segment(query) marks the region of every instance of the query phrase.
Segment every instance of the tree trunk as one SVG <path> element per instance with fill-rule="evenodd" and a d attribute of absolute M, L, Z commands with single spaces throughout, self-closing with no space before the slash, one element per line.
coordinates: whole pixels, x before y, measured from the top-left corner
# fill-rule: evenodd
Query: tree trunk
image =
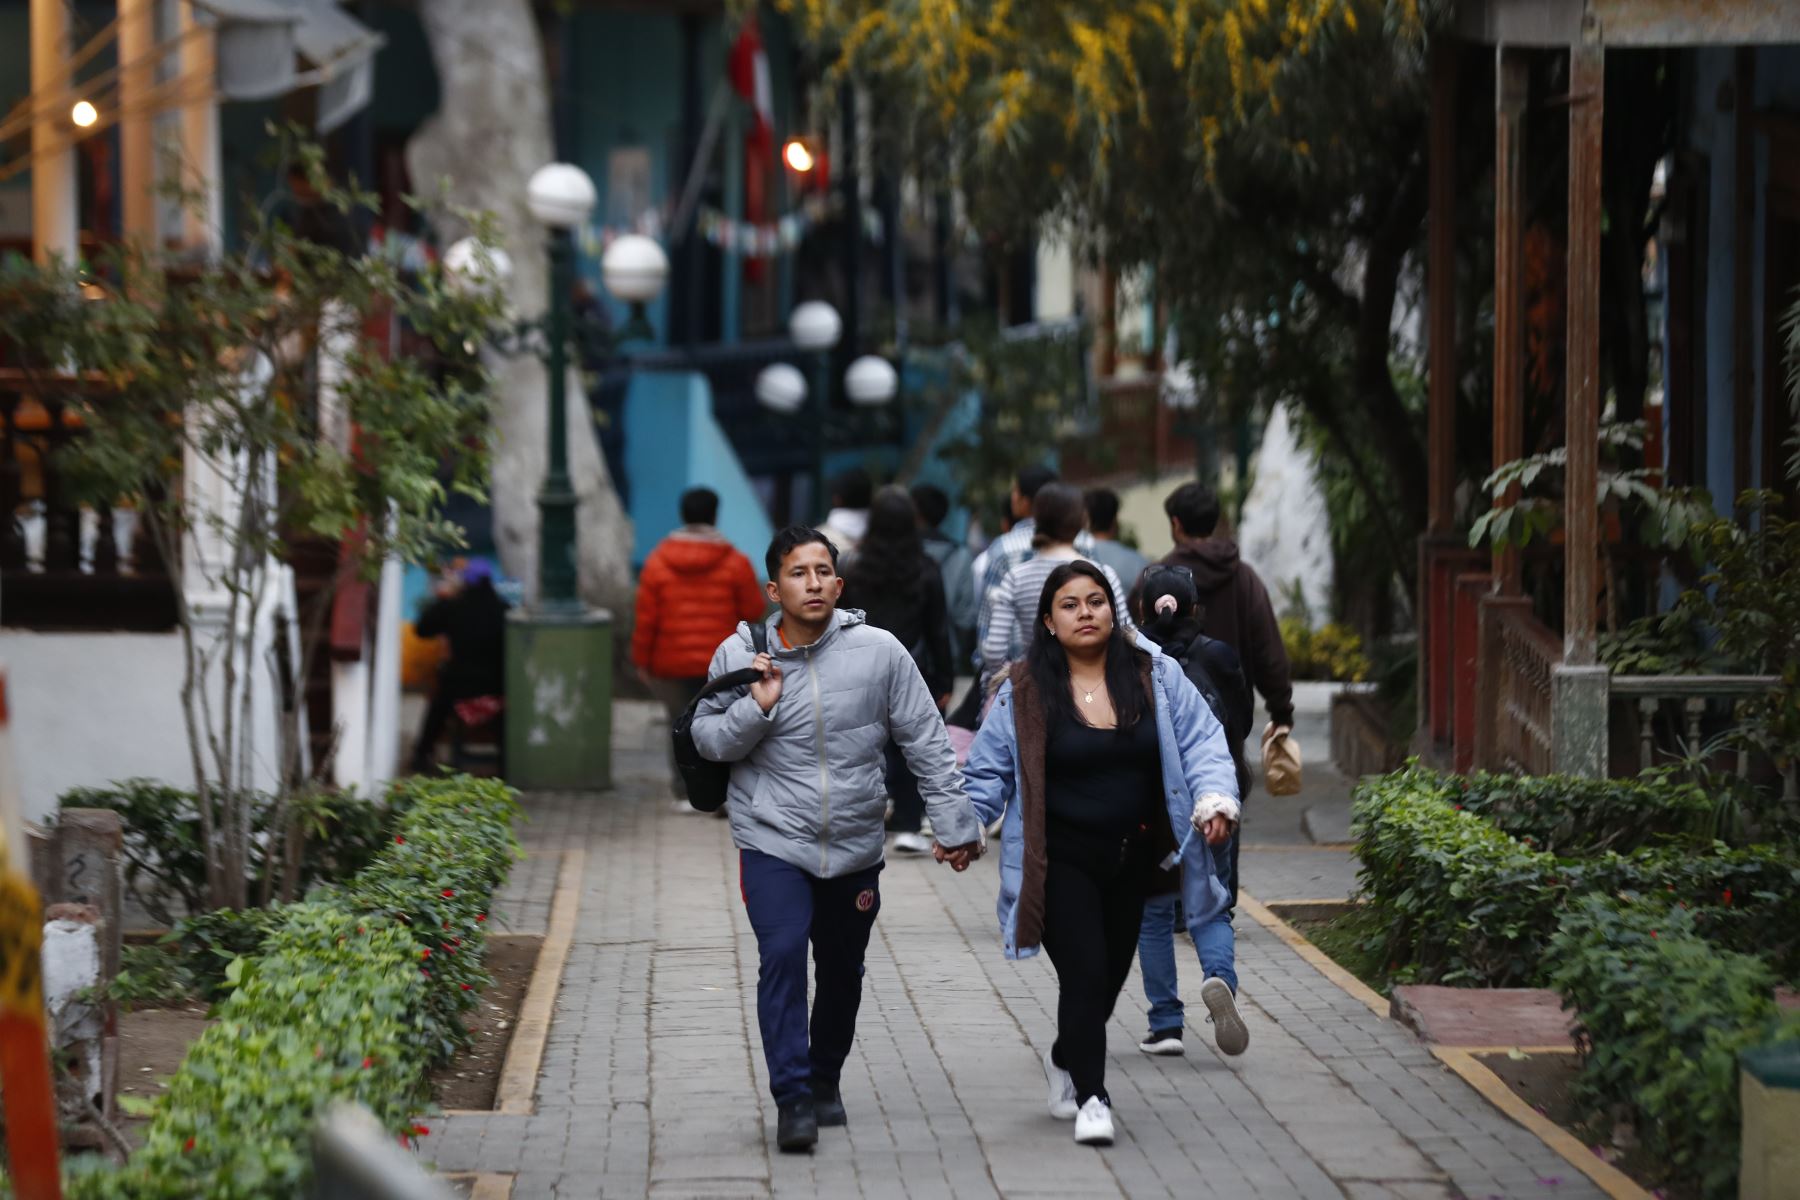
<path fill-rule="evenodd" d="M 440 85 L 440 106 L 407 147 L 414 190 L 435 196 L 440 180 L 448 181 L 448 199 L 457 206 L 492 213 L 514 270 L 509 294 L 516 313 L 533 318 L 547 308 L 548 267 L 544 232 L 526 208 L 526 184 L 533 172 L 554 158 L 543 48 L 531 4 L 524 0 L 419 0 L 419 14 L 432 50 Z M 491 494 L 495 542 L 506 573 L 525 581 L 528 597 L 536 596 L 539 517 L 536 500 L 546 464 L 547 369 L 534 355 L 505 358 L 489 354 L 488 364 L 495 374 L 497 443 L 492 464 Z M 577 559 L 581 597 L 622 617 L 630 613 L 632 528 L 607 472 L 578 372 L 571 369 L 568 381 L 568 467 L 579 502 Z M 433 214 L 448 242 L 468 231 L 451 213 Z"/>

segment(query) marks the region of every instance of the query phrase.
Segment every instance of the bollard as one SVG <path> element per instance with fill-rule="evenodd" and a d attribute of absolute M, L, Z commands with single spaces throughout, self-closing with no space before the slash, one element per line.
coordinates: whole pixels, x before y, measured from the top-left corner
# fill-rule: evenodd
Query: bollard
<path fill-rule="evenodd" d="M 1740 1058 L 1740 1088 L 1742 1119 L 1739 1200 L 1800 1200 L 1800 1103 L 1800 1042 L 1761 1046 L 1743 1053 Z"/>
<path fill-rule="evenodd" d="M 403 1149 L 364 1106 L 340 1101 L 325 1114 L 315 1130 L 313 1152 L 315 1178 L 312 1192 L 316 1200 L 450 1200 L 450 1194 Z"/>

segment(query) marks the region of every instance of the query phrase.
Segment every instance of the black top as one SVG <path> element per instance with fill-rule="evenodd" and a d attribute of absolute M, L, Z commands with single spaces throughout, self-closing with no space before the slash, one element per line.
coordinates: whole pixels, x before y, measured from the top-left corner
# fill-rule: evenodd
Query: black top
<path fill-rule="evenodd" d="M 488 580 L 466 586 L 452 596 L 434 601 L 415 622 L 415 632 L 422 638 L 447 636 L 450 644 L 449 658 L 439 672 L 439 686 L 454 700 L 504 692 L 507 606 Z"/>
<path fill-rule="evenodd" d="M 846 586 L 839 607 L 862 609 L 868 624 L 893 634 L 911 653 L 933 697 L 949 694 L 955 686 L 955 667 L 950 652 L 949 627 L 944 588 L 936 561 L 921 553 L 917 585 L 907 593 L 900 590 L 877 591 L 860 585 L 854 564 L 845 571 Z"/>
<path fill-rule="evenodd" d="M 1127 839 L 1138 839 L 1159 811 L 1161 795 L 1161 763 L 1155 718 L 1147 714 L 1128 730 L 1097 729 L 1068 716 L 1052 718 L 1046 749 L 1046 817 L 1047 851 L 1054 857 L 1065 858 L 1072 849 L 1080 857 L 1088 857 L 1082 850 L 1114 849 Z"/>

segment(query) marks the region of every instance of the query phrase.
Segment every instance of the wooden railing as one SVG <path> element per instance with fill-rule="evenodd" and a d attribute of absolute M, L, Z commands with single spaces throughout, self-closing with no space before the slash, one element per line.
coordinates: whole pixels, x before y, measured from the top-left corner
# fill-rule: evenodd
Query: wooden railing
<path fill-rule="evenodd" d="M 152 538 L 136 513 L 106 505 L 84 505 L 77 500 L 67 472 L 67 451 L 86 432 L 81 415 L 83 397 L 98 394 L 104 385 L 94 378 L 40 374 L 0 368 L 0 595 L 0 625 L 37 629 L 164 631 L 175 627 L 176 607 L 171 581 Z"/>
<path fill-rule="evenodd" d="M 1734 711 L 1739 703 L 1762 696 L 1782 686 L 1779 677 L 1738 675 L 1613 675 L 1608 690 L 1613 701 L 1629 705 L 1635 729 L 1636 755 L 1631 766 L 1639 772 L 1672 755 L 1697 758 L 1707 751 L 1706 720 L 1709 708 L 1715 701 L 1728 703 Z M 1723 751 L 1734 756 L 1734 768 L 1739 777 L 1751 774 L 1752 753 L 1743 747 L 1728 747 Z M 1791 796 L 1795 789 L 1795 775 L 1790 769 L 1784 780 L 1784 790 Z M 1615 756 L 1615 772 L 1622 765 Z"/>
<path fill-rule="evenodd" d="M 1480 687 L 1493 698 L 1492 759 L 1476 765 L 1516 770 L 1529 774 L 1546 774 L 1554 770 L 1553 695 L 1555 668 L 1562 662 L 1562 640 L 1534 616 L 1529 600 L 1519 597 L 1488 597 L 1484 602 L 1483 616 L 1490 632 L 1485 639 L 1488 661 L 1482 665 Z"/>

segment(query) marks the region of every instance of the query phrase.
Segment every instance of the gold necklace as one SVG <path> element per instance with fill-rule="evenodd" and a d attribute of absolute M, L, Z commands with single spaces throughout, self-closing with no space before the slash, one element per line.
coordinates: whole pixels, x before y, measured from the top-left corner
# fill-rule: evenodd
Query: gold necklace
<path fill-rule="evenodd" d="M 1071 679 L 1077 688 L 1084 693 L 1084 702 L 1090 705 L 1094 703 L 1095 694 L 1105 686 L 1105 680 L 1104 675 L 1092 689 L 1088 688 L 1071 674 Z"/>

